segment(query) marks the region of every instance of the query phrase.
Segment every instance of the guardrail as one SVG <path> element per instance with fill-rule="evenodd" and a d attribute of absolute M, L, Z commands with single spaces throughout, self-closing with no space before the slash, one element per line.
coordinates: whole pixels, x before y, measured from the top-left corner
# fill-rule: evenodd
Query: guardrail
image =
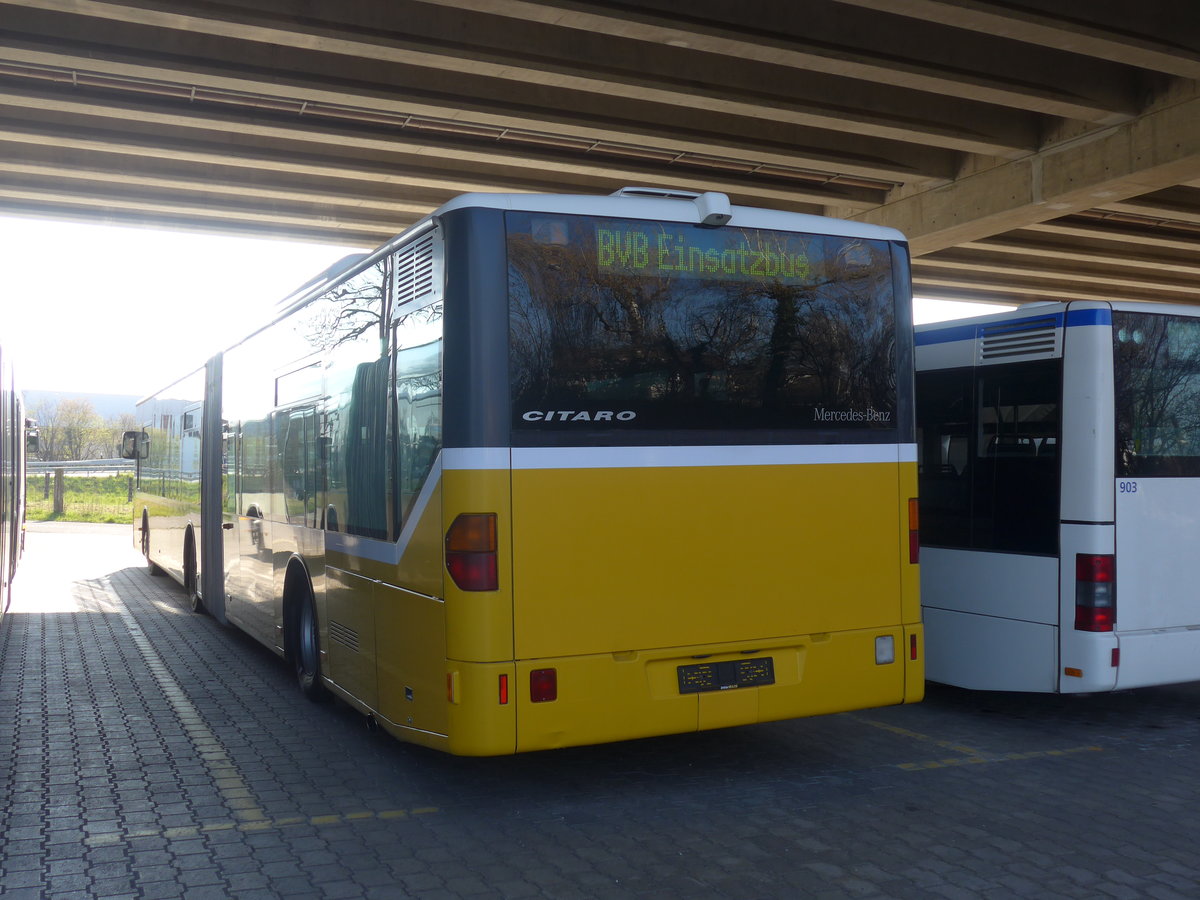
<path fill-rule="evenodd" d="M 83 474 L 131 474 L 135 472 L 136 466 L 134 461 L 118 458 L 113 459 L 100 459 L 57 461 L 27 460 L 27 470 L 30 474 L 41 473 L 51 473 L 61 468 L 65 473 L 74 475 Z"/>

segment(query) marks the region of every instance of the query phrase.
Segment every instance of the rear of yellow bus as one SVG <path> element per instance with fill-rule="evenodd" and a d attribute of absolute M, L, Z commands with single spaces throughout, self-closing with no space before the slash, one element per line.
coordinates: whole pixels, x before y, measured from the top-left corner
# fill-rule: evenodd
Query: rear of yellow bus
<path fill-rule="evenodd" d="M 446 606 L 450 655 L 480 657 L 461 671 L 497 706 L 479 718 L 451 705 L 451 750 L 462 753 L 518 752 L 716 728 L 918 701 L 924 693 L 916 550 L 916 478 L 906 249 L 857 226 L 736 208 L 731 223 L 719 228 L 618 216 L 505 212 L 506 313 L 507 371 L 503 386 L 480 384 L 507 413 L 507 447 L 447 449 L 443 475 L 447 557 Z M 797 219 L 852 229 L 841 237 L 785 230 Z"/>

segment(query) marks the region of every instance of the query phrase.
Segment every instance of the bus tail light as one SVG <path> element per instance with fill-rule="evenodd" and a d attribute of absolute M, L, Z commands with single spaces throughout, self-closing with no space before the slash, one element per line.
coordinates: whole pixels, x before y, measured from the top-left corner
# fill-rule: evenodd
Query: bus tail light
<path fill-rule="evenodd" d="M 557 700 L 557 671 L 553 668 L 531 670 L 530 678 L 530 694 L 532 702 L 545 702 Z"/>
<path fill-rule="evenodd" d="M 908 501 L 909 535 L 909 564 L 917 564 L 919 560 L 919 500 L 911 497 Z"/>
<path fill-rule="evenodd" d="M 446 564 L 448 572 L 456 585 L 463 591 L 493 591 L 498 589 L 497 542 L 496 513 L 473 513 L 457 515 L 446 534 Z"/>
<path fill-rule="evenodd" d="M 1109 555 L 1076 554 L 1076 584 L 1075 629 L 1090 632 L 1110 632 L 1114 629 L 1116 609 L 1115 556 Z"/>

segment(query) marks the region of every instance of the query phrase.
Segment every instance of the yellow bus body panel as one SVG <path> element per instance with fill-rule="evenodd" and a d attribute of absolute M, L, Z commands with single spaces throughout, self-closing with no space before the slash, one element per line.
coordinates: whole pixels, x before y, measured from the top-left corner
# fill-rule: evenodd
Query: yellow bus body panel
<path fill-rule="evenodd" d="M 520 691 L 518 751 L 528 751 L 710 729 L 904 703 L 904 662 L 883 666 L 874 665 L 875 638 L 891 634 L 898 649 L 904 636 L 901 628 L 881 628 L 815 636 L 620 654 L 599 654 L 518 662 L 517 675 Z M 775 684 L 688 694 L 679 693 L 678 667 L 700 661 L 712 663 L 768 656 L 773 660 Z M 558 670 L 558 698 L 550 702 L 530 702 L 527 687 L 531 670 L 550 667 Z"/>
<path fill-rule="evenodd" d="M 514 648 L 517 662 L 518 750 L 524 751 L 722 727 L 918 701 L 924 693 L 917 567 L 909 562 L 908 498 L 916 495 L 915 464 L 890 464 L 513 470 Z M 774 684 L 681 694 L 678 666 L 759 657 L 773 659 Z M 529 674 L 540 667 L 557 669 L 558 693 L 554 701 L 535 703 L 529 697 Z M 890 637 L 895 661 L 876 664 L 876 638 Z"/>
<path fill-rule="evenodd" d="M 447 470 L 395 567 L 336 553 L 328 561 L 351 571 L 330 570 L 330 615 L 373 635 L 374 656 L 375 690 L 365 669 L 340 684 L 399 738 L 461 755 L 484 756 L 694 731 L 917 701 L 923 696 L 923 651 L 917 570 L 908 560 L 908 497 L 915 496 L 916 472 L 913 464 L 510 470 Z M 444 572 L 443 535 L 457 514 L 496 512 L 500 584 L 495 592 L 462 592 Z M 774 684 L 682 694 L 678 666 L 762 657 L 772 658 Z M 557 669 L 558 699 L 534 704 L 529 695 L 530 672 L 543 667 Z M 875 664 L 875 641 L 891 636 L 895 662 Z M 341 662 L 352 657 L 331 646 L 334 680 Z M 501 702 L 501 676 L 507 683 L 507 702 Z"/>
<path fill-rule="evenodd" d="M 516 680 L 513 662 L 472 664 L 450 661 L 448 675 L 453 689 L 453 700 L 448 704 L 449 722 L 449 738 L 447 750 L 458 755 L 479 756 L 511 754 L 517 751 L 516 741 L 518 712 L 513 690 Z M 499 688 L 501 675 L 509 681 L 509 703 L 500 703 Z"/>
<path fill-rule="evenodd" d="M 342 570 L 326 567 L 325 587 L 326 638 L 322 641 L 323 655 L 322 671 L 343 690 L 352 695 L 368 708 L 378 708 L 376 647 L 387 647 L 386 639 L 379 631 L 372 599 L 377 583 Z"/>
<path fill-rule="evenodd" d="M 919 620 L 919 603 L 902 597 L 902 576 L 915 588 L 915 575 L 907 572 L 907 528 L 898 529 L 897 510 L 908 506 L 900 496 L 896 464 L 520 470 L 513 471 L 514 596 L 515 658 L 524 659 L 696 645 L 895 626 Z"/>
<path fill-rule="evenodd" d="M 391 722 L 428 732 L 445 734 L 449 726 L 447 703 L 445 614 L 443 601 L 380 584 L 374 590 L 377 645 L 382 649 L 378 657 L 379 711 Z"/>

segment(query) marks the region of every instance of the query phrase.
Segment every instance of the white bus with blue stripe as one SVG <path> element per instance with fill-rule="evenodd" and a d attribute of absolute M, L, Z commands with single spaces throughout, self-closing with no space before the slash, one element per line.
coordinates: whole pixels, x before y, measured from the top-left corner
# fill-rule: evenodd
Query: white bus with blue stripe
<path fill-rule="evenodd" d="M 1200 307 L 1159 304 L 1077 302 L 1029 305 L 1004 313 L 916 328 L 918 446 L 921 528 L 921 585 L 929 680 L 973 689 L 1048 692 L 1110 691 L 1200 679 L 1200 583 L 1190 566 L 1200 544 Z"/>

